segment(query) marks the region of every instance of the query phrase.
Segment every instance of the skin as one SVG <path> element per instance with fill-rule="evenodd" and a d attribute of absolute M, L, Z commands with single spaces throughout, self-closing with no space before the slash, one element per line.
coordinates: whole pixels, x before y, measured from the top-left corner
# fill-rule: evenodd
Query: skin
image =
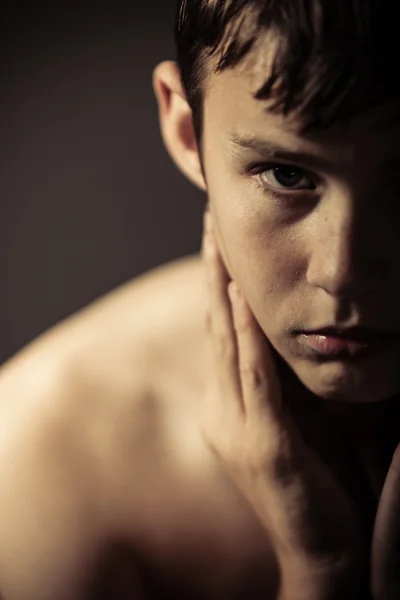
<path fill-rule="evenodd" d="M 200 424 L 204 405 L 204 384 L 208 379 L 204 327 L 205 297 L 203 265 L 198 255 L 170 264 L 129 283 L 57 326 L 19 353 L 0 370 L 0 479 L 7 484 L 0 485 L 0 590 L 5 600 L 76 600 L 109 599 L 162 600 L 184 597 L 211 599 L 276 598 L 279 581 L 279 572 L 269 538 L 251 508 L 203 440 Z"/>
<path fill-rule="evenodd" d="M 352 429 L 358 421 L 361 428 L 374 427 L 384 415 L 388 401 L 400 390 L 400 372 L 397 367 L 400 356 L 400 338 L 376 356 L 357 362 L 333 361 L 320 363 L 294 331 L 316 329 L 326 325 L 340 326 L 365 325 L 390 333 L 400 332 L 400 319 L 397 307 L 400 290 L 397 225 L 399 208 L 395 200 L 398 183 L 392 169 L 398 160 L 397 137 L 400 133 L 398 125 L 393 126 L 393 108 L 381 109 L 358 119 L 344 129 L 337 128 L 307 138 L 298 134 L 302 124 L 270 114 L 265 103 L 253 99 L 252 92 L 259 87 L 260 77 L 245 69 L 229 70 L 213 77 L 206 89 L 203 149 L 204 178 L 191 123 L 191 115 L 174 63 L 163 63 L 155 72 L 155 86 L 159 101 L 164 140 L 178 167 L 195 183 L 207 192 L 215 227 L 215 234 L 227 271 L 242 290 L 258 322 L 271 344 L 293 370 L 305 387 L 320 398 L 327 410 L 339 416 L 344 427 L 348 421 Z M 324 168 L 312 169 L 301 164 L 293 165 L 306 171 L 301 185 L 318 187 L 312 190 L 282 191 L 278 199 L 273 194 L 279 187 L 266 167 L 294 163 L 279 161 L 264 153 L 241 148 L 230 140 L 233 135 L 261 139 L 270 144 L 317 158 Z"/>
<path fill-rule="evenodd" d="M 234 410 L 238 396 L 219 394 L 207 404 L 207 384 L 227 378 L 225 361 L 208 361 L 222 347 L 215 334 L 230 309 L 226 291 L 231 277 L 239 285 L 252 328 L 246 332 L 231 326 L 223 333 L 247 344 L 250 358 L 267 357 L 260 367 L 269 373 L 281 354 L 297 375 L 281 379 L 283 404 L 310 448 L 310 457 L 322 459 L 307 491 L 325 493 L 324 476 L 333 482 L 335 520 L 322 519 L 328 551 L 333 540 L 328 526 L 337 523 L 338 541 L 350 549 L 352 541 L 342 535 L 355 525 L 368 556 L 376 509 L 399 435 L 395 414 L 396 404 L 387 399 L 398 387 L 394 354 L 365 366 L 321 365 L 300 354 L 287 328 L 321 325 L 320 320 L 336 318 L 346 323 L 360 316 L 370 325 L 395 326 L 396 311 L 394 211 L 388 203 L 389 216 L 374 203 L 372 176 L 384 152 L 395 156 L 395 135 L 372 146 L 372 129 L 364 133 L 370 145 L 355 142 L 346 129 L 346 144 L 336 144 L 334 131 L 325 142 L 299 138 L 292 125 L 266 113 L 248 94 L 256 80 L 242 71 L 227 73 L 209 83 L 205 104 L 204 149 L 205 178 L 202 170 L 188 105 L 174 63 L 162 63 L 155 71 L 154 82 L 165 143 L 175 163 L 190 180 L 208 193 L 214 226 L 216 252 L 205 270 L 219 275 L 205 285 L 203 257 L 195 256 L 165 267 L 129 283 L 70 318 L 28 346 L 0 369 L 0 594 L 7 600 L 85 600 L 93 598 L 145 599 L 186 597 L 211 600 L 253 598 L 292 598 L 293 590 L 281 582 L 296 581 L 295 593 L 320 600 L 332 586 L 331 577 L 315 577 L 315 562 L 302 550 L 303 560 L 282 562 L 266 523 L 288 497 L 276 493 L 276 477 L 255 492 L 253 483 L 244 484 L 249 465 L 242 464 L 237 480 L 228 467 L 244 454 L 231 441 L 241 441 L 241 421 L 225 421 L 225 409 Z M 227 146 L 227 131 L 240 125 L 252 134 L 267 134 L 328 157 L 332 164 L 320 207 L 300 217 L 272 202 L 243 173 L 242 160 Z M 398 505 L 398 478 L 393 470 L 375 527 L 382 532 L 372 544 L 381 564 L 375 576 L 376 598 L 385 598 L 381 581 L 389 569 L 385 558 L 399 542 L 384 533 L 393 529 L 393 507 Z M 371 247 L 361 277 L 351 249 L 354 239 L 365 241 L 370 216 L 375 227 L 367 233 L 380 241 L 378 257 Z M 258 465 L 269 437 L 262 434 L 272 424 L 254 413 L 258 435 L 245 438 Z M 287 523 L 296 552 L 305 541 L 291 522 Z M 358 200 L 360 180 L 368 181 L 366 209 Z M 208 295 L 213 300 L 212 323 L 204 330 Z M 237 363 L 228 377 L 255 370 L 248 360 L 245 371 Z M 366 401 L 352 395 L 356 381 L 364 388 Z M 277 397 L 269 395 L 257 405 L 273 407 Z M 361 177 L 353 177 L 357 165 L 368 165 Z M 328 501 L 317 502 L 319 508 L 330 510 Z"/>
<path fill-rule="evenodd" d="M 348 365 L 341 361 L 319 364 L 294 335 L 293 330 L 316 329 L 326 324 L 348 326 L 362 324 L 387 332 L 400 332 L 400 316 L 397 308 L 400 289 L 399 239 L 397 233 L 399 210 L 395 197 L 398 187 L 397 178 L 380 167 L 386 162 L 398 162 L 398 140 L 400 127 L 392 124 L 388 110 L 361 118 L 349 126 L 306 138 L 300 135 L 301 122 L 287 121 L 268 112 L 266 103 L 254 100 L 251 94 L 258 88 L 259 78 L 244 67 L 238 71 L 229 70 L 212 78 L 207 87 L 205 104 L 203 158 L 206 179 L 201 186 L 207 191 L 219 246 L 229 273 L 243 291 L 256 318 L 272 345 L 292 368 L 305 386 L 320 397 L 343 403 L 371 403 L 384 400 L 400 390 L 400 373 L 397 367 L 400 356 L 400 341 L 383 353 L 368 360 Z M 230 140 L 231 135 L 262 140 L 267 143 L 317 158 L 324 163 L 324 168 L 310 168 L 307 163 L 280 162 L 265 153 L 244 149 Z M 304 188 L 318 186 L 316 190 L 285 190 L 274 181 L 273 172 L 264 170 L 268 163 L 274 165 L 292 165 L 306 171 L 300 185 Z M 191 170 L 194 141 L 179 140 L 189 145 L 189 154 L 170 137 L 171 149 L 177 162 Z M 186 119 L 177 106 L 174 119 Z M 281 192 L 279 199 L 273 196 L 273 191 Z M 182 93 L 176 81 L 176 93 Z"/>
<path fill-rule="evenodd" d="M 242 66 L 210 77 L 204 92 L 205 98 L 201 162 L 190 122 L 190 114 L 175 65 L 171 63 L 161 65 L 155 75 L 165 142 L 177 164 L 188 177 L 207 192 L 214 225 L 215 237 L 228 275 L 240 288 L 256 320 L 273 348 L 288 364 L 298 379 L 342 430 L 349 432 L 372 477 L 377 501 L 399 439 L 397 397 L 400 387 L 400 349 L 399 338 L 376 355 L 357 361 L 319 361 L 296 332 L 330 326 L 364 325 L 396 335 L 400 330 L 398 303 L 400 289 L 397 224 L 399 219 L 397 178 L 399 126 L 395 107 L 389 105 L 360 116 L 345 127 L 339 126 L 306 136 L 301 134 L 301 121 L 271 114 L 266 103 L 254 100 L 252 95 L 261 83 L 260 74 L 265 75 L 256 56 Z M 292 166 L 298 169 L 295 190 L 283 186 L 274 176 L 272 167 Z M 378 433 L 394 413 L 395 421 L 385 449 Z M 272 146 L 301 156 L 277 159 L 259 146 Z M 399 494 L 395 466 L 391 474 L 391 513 Z M 371 473 L 367 463 L 381 464 Z M 386 553 L 376 549 L 376 535 L 374 556 Z M 382 524 L 378 520 L 374 527 L 379 530 Z M 391 522 L 386 510 L 386 522 Z"/>
<path fill-rule="evenodd" d="M 280 598 L 302 598 L 349 597 L 360 594 L 363 577 L 360 573 L 363 541 L 360 537 L 360 527 L 350 499 L 326 467 L 303 441 L 298 428 L 287 408 L 288 395 L 295 395 L 294 389 L 288 389 L 287 382 L 282 385 L 268 344 L 237 284 L 233 282 L 226 286 L 227 278 L 210 223 L 206 237 L 204 253 L 209 290 L 209 303 L 206 322 L 210 348 L 209 359 L 209 378 L 205 397 L 203 433 L 206 441 L 255 511 L 274 545 L 281 571 Z M 207 222 L 212 223 L 211 215 L 207 215 Z"/>

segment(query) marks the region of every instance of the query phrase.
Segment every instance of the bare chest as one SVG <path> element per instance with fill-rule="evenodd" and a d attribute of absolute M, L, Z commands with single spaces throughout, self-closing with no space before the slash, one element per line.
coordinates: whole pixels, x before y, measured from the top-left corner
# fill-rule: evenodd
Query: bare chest
<path fill-rule="evenodd" d="M 88 596 L 89 600 L 168 600 L 177 600 L 181 598 L 189 598 L 195 600 L 246 600 L 250 597 L 255 600 L 276 600 L 278 591 L 278 570 L 269 551 L 257 553 L 244 548 L 246 542 L 235 550 L 222 547 L 221 536 L 206 541 L 204 534 L 202 540 L 180 541 L 179 548 L 171 547 L 168 555 L 135 549 L 128 543 L 116 546 L 110 550 L 97 571 Z"/>
<path fill-rule="evenodd" d="M 119 543 L 115 550 L 110 548 L 109 555 L 99 571 L 101 575 L 97 589 L 96 600 L 107 600 L 114 597 L 108 590 L 118 589 L 120 579 L 126 581 L 125 588 L 141 587 L 144 599 L 166 600 L 185 597 L 198 600 L 275 599 L 277 591 L 278 567 L 267 535 L 247 502 L 215 462 L 203 444 L 199 430 L 196 411 L 184 404 L 186 389 L 182 396 L 176 392 L 167 407 L 155 412 L 148 420 L 143 421 L 140 441 L 129 449 L 130 459 L 124 458 L 124 467 L 120 472 L 124 480 L 114 480 L 114 484 L 125 491 L 119 509 Z M 125 600 L 120 590 L 118 600 Z M 128 583 L 134 572 L 134 582 Z"/>
<path fill-rule="evenodd" d="M 141 511 L 136 510 L 134 533 L 127 524 L 125 541 L 110 550 L 98 572 L 99 576 L 95 596 L 96 600 L 110 600 L 118 589 L 118 600 L 132 598 L 129 594 L 140 589 L 144 600 L 165 600 L 185 598 L 196 600 L 243 600 L 248 598 L 273 600 L 277 597 L 278 567 L 268 537 L 244 499 L 225 482 L 217 479 L 209 481 L 209 485 L 181 478 L 171 464 L 171 474 L 164 473 L 164 481 L 152 486 L 154 495 L 147 493 L 147 502 L 143 502 Z M 144 500 L 146 493 L 142 490 Z"/>

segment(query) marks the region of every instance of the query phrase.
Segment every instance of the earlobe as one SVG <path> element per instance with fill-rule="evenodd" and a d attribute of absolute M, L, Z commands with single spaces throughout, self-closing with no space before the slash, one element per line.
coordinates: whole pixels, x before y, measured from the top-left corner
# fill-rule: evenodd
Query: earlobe
<path fill-rule="evenodd" d="M 196 138 L 193 126 L 192 111 L 187 101 L 181 81 L 179 69 L 176 63 L 168 61 L 158 65 L 153 74 L 153 87 L 158 104 L 161 131 L 165 146 L 174 162 L 188 179 L 203 191 L 207 189 L 202 173 L 201 165 Z"/>

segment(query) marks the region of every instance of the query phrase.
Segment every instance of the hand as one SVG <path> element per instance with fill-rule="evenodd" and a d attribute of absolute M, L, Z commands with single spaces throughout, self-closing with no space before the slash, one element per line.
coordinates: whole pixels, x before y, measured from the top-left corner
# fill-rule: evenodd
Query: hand
<path fill-rule="evenodd" d="M 211 218 L 209 214 L 206 218 L 203 250 L 209 293 L 209 304 L 206 316 L 206 328 L 209 347 L 209 371 L 203 419 L 203 434 L 210 448 L 252 506 L 271 538 L 281 567 L 283 598 L 335 598 L 358 597 L 354 590 L 358 589 L 360 574 L 355 572 L 360 562 L 360 534 L 353 505 L 342 488 L 316 454 L 304 443 L 299 430 L 288 410 L 286 400 L 267 341 L 240 291 L 229 278 L 222 261 L 212 229 Z"/>
<path fill-rule="evenodd" d="M 400 600 L 400 594 L 400 444 L 394 454 L 384 485 L 377 511 L 373 534 L 371 557 L 371 589 L 374 600 Z"/>

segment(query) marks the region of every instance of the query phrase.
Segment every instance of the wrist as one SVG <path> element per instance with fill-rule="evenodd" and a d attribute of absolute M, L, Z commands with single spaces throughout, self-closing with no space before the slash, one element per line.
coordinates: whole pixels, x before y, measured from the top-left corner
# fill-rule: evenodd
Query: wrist
<path fill-rule="evenodd" d="M 347 558 L 335 562 L 323 561 L 319 563 L 296 560 L 287 562 L 281 569 L 281 589 L 278 600 L 367 600 L 371 598 L 368 588 L 368 576 L 365 570 L 361 568 L 359 564 L 352 563 Z"/>

